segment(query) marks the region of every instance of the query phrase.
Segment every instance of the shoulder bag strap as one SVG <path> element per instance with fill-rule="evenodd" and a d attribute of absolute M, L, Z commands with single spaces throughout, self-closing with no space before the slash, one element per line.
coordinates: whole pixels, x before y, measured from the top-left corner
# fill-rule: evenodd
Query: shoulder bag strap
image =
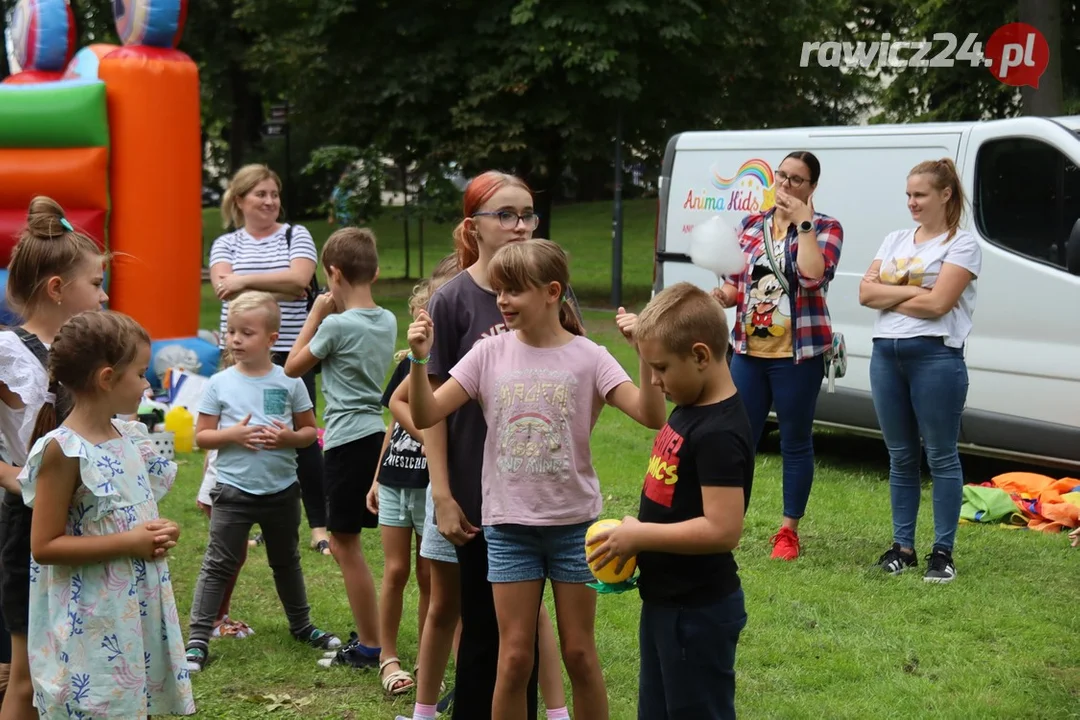
<path fill-rule="evenodd" d="M 771 217 L 767 216 L 763 220 L 763 240 L 768 261 L 774 273 L 781 284 L 786 295 L 790 296 L 790 287 L 786 276 L 779 266 L 774 254 L 772 233 L 771 231 L 772 221 Z"/>

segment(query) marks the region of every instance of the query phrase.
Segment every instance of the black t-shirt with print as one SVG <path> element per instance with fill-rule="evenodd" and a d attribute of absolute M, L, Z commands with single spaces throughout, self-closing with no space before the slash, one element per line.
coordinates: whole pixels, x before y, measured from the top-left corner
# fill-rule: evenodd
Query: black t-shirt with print
<path fill-rule="evenodd" d="M 387 487 L 403 489 L 425 489 L 429 481 L 426 456 L 422 453 L 421 444 L 415 439 L 395 421 L 393 425 L 390 444 L 382 459 L 378 482 Z M 389 408 L 390 399 L 397 388 L 408 376 L 411 362 L 406 357 L 397 366 L 385 390 L 382 400 L 383 406 Z"/>
<path fill-rule="evenodd" d="M 672 524 L 703 516 L 702 486 L 742 487 L 744 491 L 744 514 L 749 505 L 753 479 L 754 451 L 748 417 L 741 398 L 737 395 L 716 404 L 675 408 L 665 426 L 656 437 L 644 483 L 638 519 L 642 522 Z M 666 605 L 701 606 L 716 603 L 739 588 L 738 567 L 731 552 L 703 555 L 684 555 L 643 551 L 638 557 L 640 572 L 638 587 L 643 601 Z"/>

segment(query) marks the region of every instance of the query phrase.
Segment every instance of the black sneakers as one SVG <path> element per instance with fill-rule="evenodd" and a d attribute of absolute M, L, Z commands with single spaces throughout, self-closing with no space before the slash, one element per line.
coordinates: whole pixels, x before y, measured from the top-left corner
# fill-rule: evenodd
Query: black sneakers
<path fill-rule="evenodd" d="M 185 666 L 189 673 L 197 673 L 202 671 L 209 659 L 208 649 L 199 645 L 191 645 L 186 648 L 185 655 Z"/>
<path fill-rule="evenodd" d="M 908 553 L 901 551 L 901 547 L 898 543 L 894 543 L 892 547 L 883 554 L 875 564 L 887 573 L 893 575 L 898 575 L 907 569 L 917 567 L 917 559 L 914 552 Z"/>
<path fill-rule="evenodd" d="M 325 652 L 323 657 L 316 661 L 320 667 L 349 666 L 358 669 L 368 669 L 377 668 L 379 664 L 379 653 L 376 649 L 374 656 L 363 651 L 356 633 L 352 631 L 348 642 L 335 651 L 331 652 Z"/>
<path fill-rule="evenodd" d="M 935 583 L 950 583 L 956 576 L 956 569 L 950 552 L 943 548 L 935 547 L 930 555 L 926 557 L 928 568 L 923 578 L 924 582 Z"/>

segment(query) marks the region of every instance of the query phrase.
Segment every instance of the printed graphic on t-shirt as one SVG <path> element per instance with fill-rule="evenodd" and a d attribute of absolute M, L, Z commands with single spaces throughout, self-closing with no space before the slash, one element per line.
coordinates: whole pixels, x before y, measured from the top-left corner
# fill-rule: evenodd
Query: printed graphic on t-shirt
<path fill-rule="evenodd" d="M 572 449 L 569 427 L 576 402 L 576 381 L 573 373 L 552 369 L 528 369 L 508 373 L 496 380 L 495 400 L 498 410 L 498 471 L 508 481 L 516 480 L 518 475 L 540 476 L 561 481 L 567 480 L 572 466 Z"/>
<path fill-rule="evenodd" d="M 784 357 L 792 355 L 791 318 L 791 302 L 764 252 L 753 267 L 747 292 L 746 309 L 742 319 L 748 344 L 748 350 L 751 355 L 762 357 Z M 784 246 L 781 242 L 773 250 L 782 269 Z"/>
<path fill-rule="evenodd" d="M 280 388 L 269 388 L 263 390 L 263 411 L 266 415 L 273 416 L 280 416 L 286 414 L 288 403 L 288 391 Z"/>
<path fill-rule="evenodd" d="M 882 263 L 879 272 L 879 276 L 882 284 L 901 286 L 909 286 L 924 287 L 926 282 L 931 276 L 927 271 L 923 260 L 918 256 L 904 258 L 894 258 Z"/>
<path fill-rule="evenodd" d="M 644 483 L 644 493 L 651 501 L 671 509 L 678 478 L 678 471 L 680 460 L 679 454 L 685 439 L 669 425 L 665 425 L 655 439 Z"/>
<path fill-rule="evenodd" d="M 480 339 L 488 338 L 510 332 L 510 330 L 505 323 L 499 323 L 492 326 L 482 333 L 481 334 Z"/>
<path fill-rule="evenodd" d="M 383 466 L 389 468 L 396 468 L 406 470 L 427 470 L 426 456 L 422 453 L 421 444 L 399 425 L 395 424 L 391 438 L 391 443 L 383 461 Z"/>

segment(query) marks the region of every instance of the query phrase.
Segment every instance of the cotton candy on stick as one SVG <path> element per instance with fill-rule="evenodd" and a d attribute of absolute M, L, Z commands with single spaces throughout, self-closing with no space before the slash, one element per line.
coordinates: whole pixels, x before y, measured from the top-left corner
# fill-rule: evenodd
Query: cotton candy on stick
<path fill-rule="evenodd" d="M 690 257 L 694 264 L 717 275 L 719 284 L 723 284 L 725 276 L 736 275 L 742 271 L 746 261 L 735 230 L 730 224 L 717 215 L 696 226 L 691 233 L 690 246 Z"/>

